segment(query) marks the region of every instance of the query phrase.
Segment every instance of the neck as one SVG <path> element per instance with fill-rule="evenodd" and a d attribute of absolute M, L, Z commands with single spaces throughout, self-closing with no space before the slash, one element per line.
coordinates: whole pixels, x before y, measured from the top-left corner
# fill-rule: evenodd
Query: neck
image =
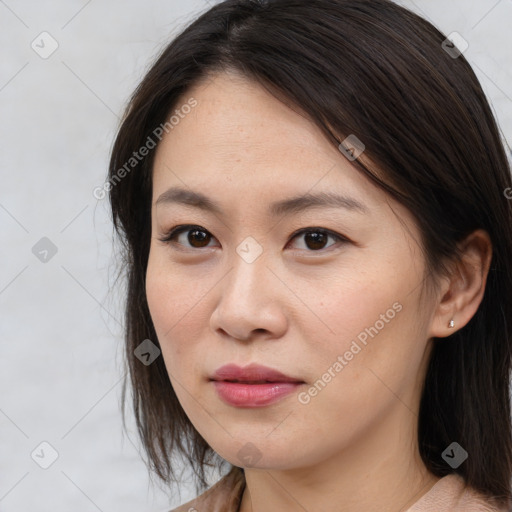
<path fill-rule="evenodd" d="M 436 484 L 439 478 L 428 472 L 420 457 L 417 447 L 416 427 L 411 428 L 410 411 L 402 405 L 402 421 L 397 422 L 391 415 L 379 421 L 378 427 L 359 433 L 349 446 L 316 464 L 305 467 L 285 469 L 267 469 L 245 468 L 246 485 L 239 512 L 275 512 L 285 510 L 292 512 L 319 510 L 326 512 L 405 512 Z"/>

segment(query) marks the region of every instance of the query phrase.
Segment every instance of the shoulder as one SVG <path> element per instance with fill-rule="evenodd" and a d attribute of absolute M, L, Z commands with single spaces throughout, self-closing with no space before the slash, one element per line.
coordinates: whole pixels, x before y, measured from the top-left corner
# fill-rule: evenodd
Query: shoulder
<path fill-rule="evenodd" d="M 467 487 L 463 478 L 457 474 L 449 474 L 441 479 L 417 502 L 406 512 L 511 512 L 506 508 L 500 508 L 494 505 L 489 499 L 470 487 Z"/>
<path fill-rule="evenodd" d="M 245 486 L 245 480 L 243 471 L 239 467 L 234 467 L 215 484 L 198 497 L 170 511 L 171 512 L 199 512 L 205 510 L 209 512 L 237 512 Z"/>

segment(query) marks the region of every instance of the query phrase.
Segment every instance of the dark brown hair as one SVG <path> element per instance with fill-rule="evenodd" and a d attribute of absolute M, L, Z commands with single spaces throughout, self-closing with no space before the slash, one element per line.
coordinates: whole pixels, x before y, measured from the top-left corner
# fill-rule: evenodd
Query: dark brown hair
<path fill-rule="evenodd" d="M 433 283 L 459 255 L 457 243 L 478 227 L 488 231 L 493 245 L 493 255 L 482 304 L 468 324 L 447 338 L 434 340 L 419 409 L 418 439 L 421 456 L 428 469 L 439 478 L 453 472 L 462 475 L 468 485 L 505 505 L 510 498 L 512 470 L 512 442 L 509 387 L 512 339 L 512 206 L 504 191 L 512 186 L 510 169 L 495 118 L 474 72 L 462 54 L 457 57 L 443 46 L 446 36 L 426 20 L 388 0 L 283 0 L 255 1 L 227 0 L 212 7 L 188 26 L 163 50 L 132 95 L 112 150 L 108 181 L 114 226 L 122 243 L 122 256 L 128 285 L 125 316 L 126 361 L 133 393 L 133 403 L 138 429 L 152 469 L 165 481 L 176 474 L 170 455 L 181 454 L 190 464 L 204 489 L 206 467 L 224 464 L 189 421 L 174 393 L 162 357 L 146 367 L 134 355 L 135 348 L 146 338 L 158 345 L 145 294 L 145 279 L 151 235 L 152 168 L 155 153 L 153 149 L 120 179 L 120 170 L 163 124 L 189 89 L 214 71 L 233 70 L 256 82 L 310 118 L 336 146 L 351 133 L 365 144 L 365 156 L 376 168 L 356 159 L 352 165 L 411 211 L 421 231 L 425 258 Z M 470 454 L 458 468 L 452 469 L 440 455 L 454 440 Z M 126 384 L 123 388 L 123 418 Z"/>

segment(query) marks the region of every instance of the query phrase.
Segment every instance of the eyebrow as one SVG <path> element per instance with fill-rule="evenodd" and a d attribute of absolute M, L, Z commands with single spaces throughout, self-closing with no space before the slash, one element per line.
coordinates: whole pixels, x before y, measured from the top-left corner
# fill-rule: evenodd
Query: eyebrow
<path fill-rule="evenodd" d="M 270 215 L 275 216 L 279 216 L 287 214 L 299 213 L 306 209 L 323 208 L 344 208 L 351 211 L 368 214 L 369 210 L 364 204 L 353 198 L 328 192 L 322 192 L 314 194 L 309 193 L 272 203 L 269 208 Z M 199 208 L 203 210 L 222 215 L 222 208 L 215 202 L 201 193 L 177 187 L 172 187 L 160 195 L 155 204 L 155 206 L 175 203 L 187 205 Z"/>

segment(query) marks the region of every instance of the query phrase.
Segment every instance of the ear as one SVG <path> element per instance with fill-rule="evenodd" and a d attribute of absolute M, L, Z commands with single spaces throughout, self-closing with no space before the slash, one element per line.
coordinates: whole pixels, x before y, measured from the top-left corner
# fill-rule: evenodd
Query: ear
<path fill-rule="evenodd" d="M 492 245 L 489 235 L 485 230 L 480 229 L 473 232 L 460 243 L 463 254 L 460 263 L 454 263 L 452 273 L 444 279 L 439 290 L 437 306 L 430 327 L 429 337 L 447 337 L 466 325 L 476 312 L 483 298 L 492 255 Z M 449 324 L 453 318 L 454 327 L 450 329 Z"/>

